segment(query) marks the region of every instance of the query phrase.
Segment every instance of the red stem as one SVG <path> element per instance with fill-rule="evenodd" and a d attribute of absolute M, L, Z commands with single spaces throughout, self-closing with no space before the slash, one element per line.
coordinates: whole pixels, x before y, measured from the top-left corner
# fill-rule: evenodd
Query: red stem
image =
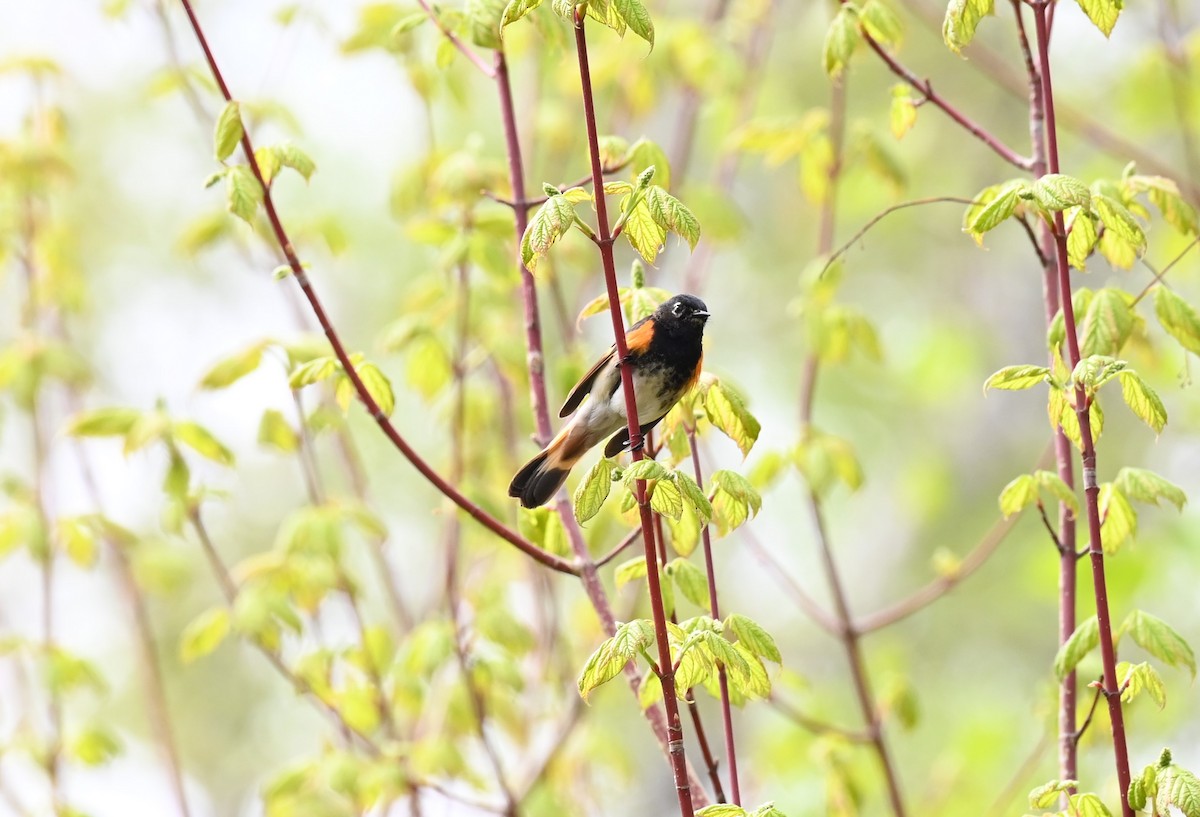
<path fill-rule="evenodd" d="M 559 572 L 577 575 L 579 570 L 573 565 L 540 549 L 493 517 L 440 476 L 403 438 L 370 394 L 357 372 L 314 290 L 276 211 L 269 187 L 265 184 L 248 131 L 244 131 L 241 143 L 248 165 L 263 190 L 263 204 L 274 235 L 292 270 L 293 274 L 360 401 L 391 442 L 426 479 L 479 523 L 538 562 Z M 233 100 L 189 1 L 180 0 L 188 16 L 197 40 L 203 51 L 213 77 L 226 101 Z"/>
<path fill-rule="evenodd" d="M 641 434 L 630 366 L 625 365 L 628 354 L 619 298 L 611 232 L 607 214 L 592 85 L 586 43 L 585 20 L 581 10 L 576 9 L 574 26 L 598 223 L 599 247 L 602 260 L 616 347 L 626 408 L 633 462 L 643 459 Z M 678 701 L 674 687 L 674 673 L 667 634 L 666 619 L 658 571 L 656 565 L 652 515 L 646 500 L 645 480 L 637 480 L 636 493 L 640 514 L 650 598 L 656 635 L 663 699 L 667 717 L 668 748 L 681 817 L 693 817 L 693 808 Z"/>
<path fill-rule="evenodd" d="M 1059 644 L 1065 643 L 1074 632 L 1077 624 L 1077 598 L 1076 517 L 1066 503 L 1060 501 L 1056 542 L 1059 553 Z M 1030 132 L 1033 155 L 1033 175 L 1038 178 L 1047 173 L 1045 118 L 1041 77 L 1033 57 L 1025 27 L 1020 0 L 1012 0 L 1024 63 L 1029 85 Z M 1063 678 L 1059 689 L 1058 742 L 1059 780 L 1078 780 L 1078 742 L 1076 732 L 1076 715 L 1078 688 L 1076 672 L 1072 670 Z M 1043 268 L 1043 293 L 1047 328 L 1051 325 L 1060 307 L 1056 264 L 1054 260 L 1054 236 L 1048 225 L 1042 222 L 1039 253 L 1046 262 Z M 1057 474 L 1069 488 L 1074 488 L 1073 459 L 1069 441 L 1061 428 L 1057 428 L 1054 437 Z M 1053 354 L 1049 365 L 1054 365 Z"/>
<path fill-rule="evenodd" d="M 729 770 L 732 804 L 741 805 L 740 785 L 738 776 L 736 750 L 732 719 L 732 710 L 728 687 L 727 673 L 723 664 L 718 664 L 718 678 L 721 695 L 721 705 L 726 753 Z M 710 527 L 706 523 L 701 530 L 702 541 L 709 592 L 710 612 L 713 619 L 719 621 L 721 617 L 719 608 L 712 548 Z M 693 475 L 697 484 L 703 486 L 703 476 L 699 460 L 699 453 L 694 428 L 688 426 L 687 433 L 693 467 Z"/>
<path fill-rule="evenodd" d="M 1107 594 L 1098 499 L 1099 489 L 1096 476 L 1096 453 L 1090 427 L 1089 403 L 1082 388 L 1075 387 L 1076 410 L 1080 427 L 1083 477 L 1088 518 L 1089 546 L 1104 676 L 1102 683 L 1111 721 L 1114 752 L 1123 816 L 1134 817 L 1126 798 L 1131 778 L 1122 709 L 1116 675 L 1116 657 Z M 1040 0 L 1033 5 L 1035 18 L 1048 151 L 1048 169 L 1050 173 L 1059 173 L 1059 161 L 1054 103 L 1049 55 L 1048 3 Z M 1056 212 L 1054 221 L 1057 276 L 1071 369 L 1080 361 L 1080 350 L 1072 302 L 1065 227 L 1061 212 Z"/>
<path fill-rule="evenodd" d="M 530 376 L 530 397 L 536 425 L 536 441 L 540 447 L 547 443 L 552 435 L 544 373 L 544 358 L 535 280 L 531 272 L 521 261 L 519 244 L 528 224 L 528 213 L 523 166 L 510 79 L 505 54 L 502 49 L 495 52 L 495 78 L 500 99 L 500 109 L 504 132 L 517 235 L 517 262 L 520 272 L 524 310 L 524 323 L 527 351 L 527 365 Z"/>

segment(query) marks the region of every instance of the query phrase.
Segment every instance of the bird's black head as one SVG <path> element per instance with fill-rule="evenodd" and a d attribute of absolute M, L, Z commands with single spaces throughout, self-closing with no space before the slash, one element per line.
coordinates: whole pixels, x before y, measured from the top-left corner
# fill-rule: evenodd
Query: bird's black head
<path fill-rule="evenodd" d="M 657 309 L 654 315 L 655 323 L 661 326 L 692 332 L 701 332 L 710 315 L 704 302 L 692 295 L 682 294 L 673 297 L 661 304 Z"/>

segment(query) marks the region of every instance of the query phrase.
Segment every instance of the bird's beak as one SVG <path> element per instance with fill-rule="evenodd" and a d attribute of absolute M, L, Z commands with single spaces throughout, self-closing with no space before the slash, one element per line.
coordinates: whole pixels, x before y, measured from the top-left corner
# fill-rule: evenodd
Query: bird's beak
<path fill-rule="evenodd" d="M 706 319 L 710 317 L 710 313 L 706 311 L 700 310 L 692 313 L 693 317 L 698 317 Z"/>

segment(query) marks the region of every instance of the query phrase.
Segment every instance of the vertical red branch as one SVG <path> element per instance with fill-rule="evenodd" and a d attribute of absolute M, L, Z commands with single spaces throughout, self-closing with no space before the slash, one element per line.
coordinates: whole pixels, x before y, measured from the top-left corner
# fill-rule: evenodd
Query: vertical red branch
<path fill-rule="evenodd" d="M 1077 591 L 1076 520 L 1073 510 L 1064 502 L 1059 502 L 1057 545 L 1059 552 L 1059 644 L 1065 643 L 1077 627 Z M 1045 114 L 1040 73 L 1033 57 L 1025 27 L 1020 0 L 1012 0 L 1029 89 L 1030 132 L 1033 162 L 1032 174 L 1037 179 L 1047 173 Z M 1062 679 L 1059 691 L 1058 738 L 1059 780 L 1078 780 L 1078 737 L 1076 733 L 1077 675 L 1074 669 Z M 1045 262 L 1043 269 L 1043 294 L 1046 326 L 1051 327 L 1060 307 L 1053 231 L 1042 221 L 1040 236 L 1040 253 Z M 1075 484 L 1071 443 L 1059 427 L 1054 434 L 1054 448 L 1057 474 L 1067 486 L 1073 489 Z M 1054 366 L 1053 353 L 1049 365 Z"/>
<path fill-rule="evenodd" d="M 1102 692 L 1106 699 L 1112 727 L 1113 747 L 1124 817 L 1133 817 L 1127 798 L 1131 778 L 1119 688 L 1116 676 L 1116 657 L 1107 594 L 1104 558 L 1101 541 L 1101 521 L 1098 506 L 1099 488 L 1096 473 L 1096 453 L 1091 431 L 1089 401 L 1081 386 L 1075 388 L 1075 406 L 1080 425 L 1082 469 L 1089 529 L 1089 555 L 1091 564 L 1103 670 Z M 1049 4 L 1044 0 L 1036 0 L 1033 5 L 1035 19 L 1047 142 L 1047 165 L 1050 173 L 1059 173 L 1059 161 L 1053 91 L 1049 55 Z M 1070 367 L 1074 368 L 1080 361 L 1080 349 L 1073 308 L 1064 219 L 1060 211 L 1054 214 L 1054 244 L 1059 296 L 1063 313 Z"/>
<path fill-rule="evenodd" d="M 627 414 L 630 443 L 634 462 L 641 461 L 643 437 L 639 425 L 631 371 L 626 362 L 629 354 L 625 339 L 625 331 L 619 298 L 613 249 L 614 242 L 608 219 L 592 85 L 588 60 L 584 13 L 576 8 L 574 26 L 598 224 L 598 242 L 602 260 L 616 347 Z M 640 514 L 648 583 L 657 644 L 660 679 L 667 718 L 668 748 L 681 816 L 692 817 L 693 809 L 678 701 L 675 692 L 673 663 L 668 640 L 665 611 L 655 551 L 652 514 L 646 499 L 645 481 L 637 480 L 636 493 Z"/>

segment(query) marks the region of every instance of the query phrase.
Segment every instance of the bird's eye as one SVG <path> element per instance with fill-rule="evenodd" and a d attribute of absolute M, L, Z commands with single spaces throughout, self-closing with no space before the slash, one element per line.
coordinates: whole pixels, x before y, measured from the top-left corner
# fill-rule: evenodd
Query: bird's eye
<path fill-rule="evenodd" d="M 677 317 L 681 316 L 684 309 L 684 305 L 680 302 L 678 302 L 673 305 L 672 310 L 672 314 Z"/>

